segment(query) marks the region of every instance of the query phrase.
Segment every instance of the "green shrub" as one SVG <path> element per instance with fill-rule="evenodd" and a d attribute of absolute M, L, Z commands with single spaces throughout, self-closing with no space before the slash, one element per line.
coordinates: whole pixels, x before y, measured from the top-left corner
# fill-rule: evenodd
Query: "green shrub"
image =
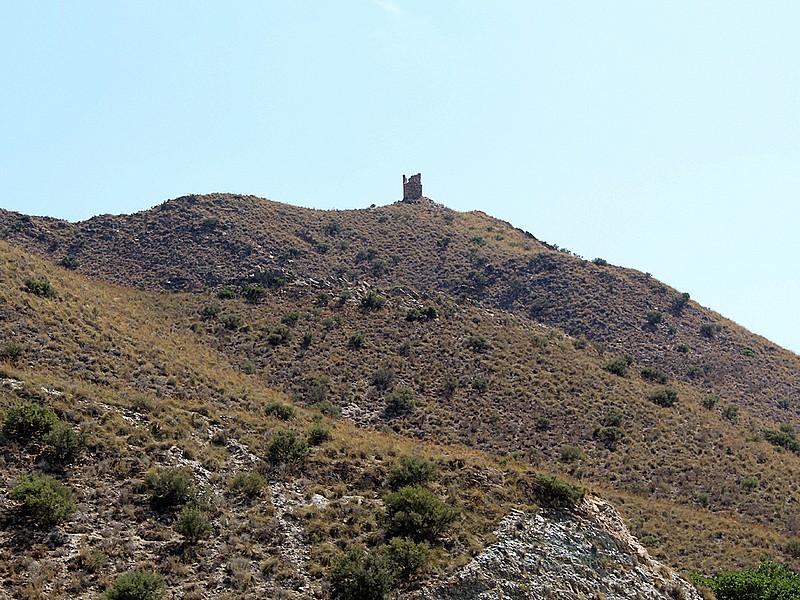
<path fill-rule="evenodd" d="M 229 289 L 223 289 L 217 292 L 217 298 L 224 300 L 234 299 L 238 296 L 235 292 Z"/>
<path fill-rule="evenodd" d="M 700 335 L 709 339 L 714 337 L 718 333 L 722 330 L 722 326 L 718 324 L 703 324 L 699 330 Z"/>
<path fill-rule="evenodd" d="M 225 329 L 235 331 L 241 328 L 243 324 L 243 319 L 239 315 L 233 314 L 228 314 L 222 317 L 220 321 Z"/>
<path fill-rule="evenodd" d="M 325 399 L 325 400 L 320 401 L 313 404 L 313 408 L 317 409 L 321 413 L 328 416 L 335 418 L 339 418 L 341 414 L 340 408 L 334 404 L 329 400 Z"/>
<path fill-rule="evenodd" d="M 214 305 L 205 305 L 200 312 L 200 315 L 203 320 L 211 320 L 216 318 L 220 314 L 221 310 L 220 306 Z"/>
<path fill-rule="evenodd" d="M 52 466 L 60 467 L 74 462 L 84 450 L 86 437 L 82 432 L 71 427 L 67 424 L 62 422 L 57 422 L 50 431 L 43 436 L 44 449 L 42 454 L 46 461 Z"/>
<path fill-rule="evenodd" d="M 488 341 L 484 336 L 480 335 L 472 335 L 469 339 L 467 345 L 470 349 L 476 352 L 483 352 L 488 349 L 490 345 Z"/>
<path fill-rule="evenodd" d="M 301 346 L 304 350 L 308 348 L 312 345 L 313 339 L 313 332 L 304 332 L 301 342 Z"/>
<path fill-rule="evenodd" d="M 285 343 L 291 338 L 291 332 L 289 328 L 284 325 L 278 325 L 270 329 L 267 338 L 268 343 L 275 346 Z"/>
<path fill-rule="evenodd" d="M 145 570 L 135 570 L 119 577 L 109 589 L 102 596 L 104 600 L 158 600 L 163 597 L 165 589 L 165 584 L 162 576 L 151 571 Z"/>
<path fill-rule="evenodd" d="M 254 361 L 250 360 L 247 360 L 242 363 L 241 368 L 242 372 L 246 374 L 251 375 L 256 372 L 256 365 Z"/>
<path fill-rule="evenodd" d="M 153 506 L 159 509 L 167 509 L 183 505 L 197 497 L 198 490 L 192 474 L 183 468 L 171 468 L 158 472 L 150 473 L 146 478 L 146 484 L 150 492 L 150 499 Z"/>
<path fill-rule="evenodd" d="M 287 420 L 291 419 L 295 416 L 296 412 L 292 406 L 277 402 L 272 402 L 265 407 L 265 414 L 269 416 L 274 416 L 283 420 Z"/>
<path fill-rule="evenodd" d="M 414 392 L 408 388 L 401 387 L 394 390 L 389 393 L 386 398 L 386 411 L 393 413 L 398 413 L 411 412 L 414 408 L 416 404 L 416 398 Z"/>
<path fill-rule="evenodd" d="M 308 429 L 308 444 L 311 446 L 317 446 L 329 440 L 331 436 L 331 430 L 320 423 L 315 423 Z"/>
<path fill-rule="evenodd" d="M 36 474 L 31 477 L 26 477 L 19 480 L 9 494 L 9 499 L 19 504 L 18 510 L 21 515 L 29 520 L 34 527 L 45 528 L 50 528 L 66 520 L 74 511 L 76 507 L 73 493 L 67 488 L 50 476 L 41 474 Z"/>
<path fill-rule="evenodd" d="M 348 341 L 348 346 L 352 349 L 360 349 L 363 347 L 365 339 L 363 334 L 359 333 L 351 335 Z"/>
<path fill-rule="evenodd" d="M 690 297 L 690 293 L 682 293 L 681 295 L 674 298 L 671 304 L 671 309 L 673 313 L 677 316 L 681 315 L 688 304 Z"/>
<path fill-rule="evenodd" d="M 668 388 L 663 388 L 652 393 L 649 397 L 650 400 L 656 404 L 663 407 L 671 407 L 678 401 L 678 394 L 674 389 Z"/>
<path fill-rule="evenodd" d="M 719 400 L 718 396 L 711 395 L 707 395 L 701 402 L 702 406 L 707 409 L 713 409 Z"/>
<path fill-rule="evenodd" d="M 689 352 L 689 346 L 683 343 L 681 343 L 676 346 L 676 350 L 681 353 L 685 353 L 684 354 Z"/>
<path fill-rule="evenodd" d="M 413 308 L 408 310 L 406 316 L 406 320 L 410 322 L 432 320 L 437 319 L 438 313 L 434 306 L 427 306 L 427 307 L 420 309 Z"/>
<path fill-rule="evenodd" d="M 560 461 L 568 463 L 575 462 L 583 458 L 584 454 L 580 448 L 570 445 L 563 445 L 560 449 Z"/>
<path fill-rule="evenodd" d="M 532 492 L 535 499 L 541 503 L 550 506 L 560 506 L 573 507 L 579 503 L 584 497 L 584 490 L 577 486 L 555 476 L 550 476 L 543 474 L 537 474 L 532 483 Z"/>
<path fill-rule="evenodd" d="M 406 581 L 412 578 L 426 567 L 430 558 L 430 551 L 427 545 L 406 538 L 394 537 L 386 544 L 379 547 L 378 551 L 383 553 L 387 559 L 388 565 L 393 575 L 396 580 Z"/>
<path fill-rule="evenodd" d="M 276 433 L 269 442 L 266 453 L 269 461 L 275 465 L 282 464 L 294 465 L 305 459 L 309 451 L 307 442 L 304 438 L 299 436 L 296 432 L 283 430 Z"/>
<path fill-rule="evenodd" d="M 479 393 L 483 393 L 487 391 L 489 386 L 489 382 L 485 379 L 481 378 L 477 378 L 472 381 L 471 388 Z"/>
<path fill-rule="evenodd" d="M 625 432 L 619 427 L 609 426 L 598 428 L 594 433 L 594 437 L 604 445 L 608 449 L 612 451 L 616 449 L 618 442 L 624 438 Z"/>
<path fill-rule="evenodd" d="M 396 378 L 395 372 L 390 367 L 381 367 L 376 370 L 371 379 L 371 382 L 376 388 L 384 390 L 389 388 L 394 382 Z"/>
<path fill-rule="evenodd" d="M 385 498 L 385 522 L 387 537 L 405 537 L 417 542 L 425 541 L 434 542 L 437 538 L 457 516 L 457 512 L 429 490 L 420 486 L 406 486 L 397 491 L 387 494 Z"/>
<path fill-rule="evenodd" d="M 748 567 L 740 571 L 728 571 L 712 577 L 697 576 L 693 577 L 694 582 L 707 586 L 714 592 L 717 600 L 786 600 L 800 598 L 800 576 L 791 570 L 785 565 L 779 565 L 771 561 L 763 560 L 757 568 Z"/>
<path fill-rule="evenodd" d="M 552 424 L 550 419 L 546 417 L 542 416 L 537 418 L 534 425 L 536 431 L 543 432 L 550 430 L 552 428 Z"/>
<path fill-rule="evenodd" d="M 58 422 L 58 418 L 56 414 L 51 408 L 30 402 L 10 407 L 6 412 L 3 427 L 4 435 L 22 444 L 27 444 L 34 438 L 49 432 Z"/>
<path fill-rule="evenodd" d="M 236 493 L 241 494 L 251 499 L 260 495 L 266 486 L 267 482 L 263 475 L 255 471 L 237 473 L 231 485 L 231 489 Z"/>
<path fill-rule="evenodd" d="M 25 292 L 30 293 L 37 296 L 49 298 L 53 298 L 57 296 L 57 293 L 50 283 L 46 278 L 41 279 L 25 278 L 23 288 Z"/>
<path fill-rule="evenodd" d="M 603 368 L 611 373 L 621 377 L 625 377 L 628 375 L 630 367 L 633 362 L 633 358 L 628 355 L 623 355 L 617 357 L 605 364 Z"/>
<path fill-rule="evenodd" d="M 647 321 L 648 325 L 655 327 L 657 325 L 663 322 L 664 317 L 662 312 L 658 311 L 649 311 L 647 314 Z"/>
<path fill-rule="evenodd" d="M 668 375 L 664 372 L 656 368 L 652 367 L 645 367 L 641 372 L 641 377 L 646 380 L 661 384 L 665 384 L 668 383 L 669 379 Z"/>
<path fill-rule="evenodd" d="M 774 445 L 785 448 L 795 453 L 800 454 L 800 441 L 797 440 L 796 435 L 792 426 L 787 424 L 781 426 L 780 430 L 764 430 L 764 438 Z"/>
<path fill-rule="evenodd" d="M 71 255 L 63 258 L 57 263 L 58 265 L 71 270 L 76 270 L 79 266 L 79 262 L 77 257 Z"/>
<path fill-rule="evenodd" d="M 207 513 L 194 506 L 185 506 L 173 524 L 174 530 L 182 536 L 188 544 L 195 544 L 201 539 L 208 536 L 212 529 Z"/>
<path fill-rule="evenodd" d="M 384 306 L 386 299 L 378 294 L 374 291 L 369 291 L 362 299 L 360 303 L 361 307 L 365 310 L 379 310 Z"/>
<path fill-rule="evenodd" d="M 15 342 L 7 342 L 0 350 L 0 358 L 5 360 L 14 361 L 20 357 L 21 357 L 25 350 L 25 348 L 22 344 Z"/>
<path fill-rule="evenodd" d="M 602 425 L 606 427 L 619 427 L 624 419 L 624 415 L 619 411 L 611 408 L 601 420 Z"/>
<path fill-rule="evenodd" d="M 282 323 L 288 326 L 294 326 L 300 317 L 300 312 L 293 311 L 283 315 L 281 319 Z"/>
<path fill-rule="evenodd" d="M 421 457 L 411 456 L 403 456 L 396 465 L 393 466 L 387 477 L 387 485 L 393 490 L 412 485 L 422 485 L 428 482 L 434 478 L 438 471 L 438 466 L 434 463 Z"/>
<path fill-rule="evenodd" d="M 738 421 L 739 409 L 737 405 L 732 404 L 727 406 L 723 409 L 723 416 L 728 420 L 734 423 Z"/>
<path fill-rule="evenodd" d="M 359 550 L 352 550 L 336 561 L 329 575 L 331 587 L 330 596 L 332 600 L 382 600 L 387 596 L 393 585 L 393 578 L 386 560 L 380 553 L 369 553 Z"/>
<path fill-rule="evenodd" d="M 268 289 L 258 286 L 253 286 L 248 284 L 242 285 L 242 294 L 248 303 L 254 304 L 260 302 L 268 293 Z"/>

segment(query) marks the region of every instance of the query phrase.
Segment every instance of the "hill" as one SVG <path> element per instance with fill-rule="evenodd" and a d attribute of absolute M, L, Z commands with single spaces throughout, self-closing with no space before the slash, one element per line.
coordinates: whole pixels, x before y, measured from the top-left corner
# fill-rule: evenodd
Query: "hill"
<path fill-rule="evenodd" d="M 126 460 L 119 481 L 140 480 L 152 466 L 148 454 L 178 448 L 213 474 L 231 472 L 233 458 L 202 436 L 222 432 L 250 448 L 264 448 L 263 432 L 280 430 L 281 420 L 262 412 L 275 402 L 293 406 L 300 431 L 320 418 L 347 440 L 361 439 L 371 449 L 354 452 L 344 439 L 303 469 L 304 477 L 321 474 L 325 486 L 352 477 L 359 493 L 378 488 L 394 456 L 421 452 L 441 466 L 440 491 L 452 492 L 475 460 L 486 466 L 459 498 L 474 509 L 448 559 L 455 565 L 484 546 L 493 527 L 511 506 L 531 507 L 517 484 L 539 469 L 567 473 L 616 503 L 634 534 L 646 540 L 653 555 L 683 569 L 713 571 L 755 563 L 760 554 L 793 561 L 789 548 L 800 527 L 797 492 L 791 484 L 799 464 L 790 427 L 797 426 L 798 357 L 752 334 L 647 275 L 595 261 L 585 261 L 481 213 L 461 214 L 427 201 L 354 211 L 312 211 L 250 197 L 218 195 L 181 198 L 136 215 L 102 216 L 78 224 L 5 212 L 0 215 L 3 236 L 15 245 L 48 258 L 51 264 L 6 247 L 3 334 L 22 351 L 8 358 L 6 377 L 69 416 L 79 398 L 93 400 L 69 419 L 97 427 L 96 400 L 111 411 L 102 441 L 92 447 L 101 462 L 109 457 L 99 450 L 109 444 Z M 26 278 L 53 283 L 57 300 L 24 292 Z M 35 390 L 67 390 L 68 402 Z M 177 457 L 164 453 L 156 462 L 164 466 Z M 350 536 L 354 545 L 370 536 L 362 532 Z M 129 493 L 143 494 L 141 486 L 129 484 Z M 13 405 L 16 392 L 7 392 L 5 404 Z"/>

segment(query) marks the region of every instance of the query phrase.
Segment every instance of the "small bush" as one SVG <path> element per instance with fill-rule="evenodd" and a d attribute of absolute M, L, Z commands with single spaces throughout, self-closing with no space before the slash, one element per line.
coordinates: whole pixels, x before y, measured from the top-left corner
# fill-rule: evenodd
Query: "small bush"
<path fill-rule="evenodd" d="M 430 558 L 430 549 L 423 543 L 418 543 L 406 538 L 394 537 L 388 543 L 379 547 L 378 551 L 385 555 L 390 569 L 395 579 L 405 581 L 412 578 L 426 567 Z"/>
<path fill-rule="evenodd" d="M 642 378 L 655 383 L 664 384 L 668 383 L 669 379 L 668 375 L 664 372 L 656 368 L 652 367 L 647 367 L 641 370 L 641 376 Z"/>
<path fill-rule="evenodd" d="M 413 308 L 408 310 L 406 316 L 406 320 L 410 322 L 432 320 L 436 319 L 438 315 L 436 308 L 432 306 L 427 306 L 426 308 L 420 309 Z"/>
<path fill-rule="evenodd" d="M 135 570 L 119 577 L 110 588 L 106 591 L 102 597 L 105 600 L 158 600 L 163 597 L 165 589 L 165 584 L 162 576 L 151 571 L 145 570 Z"/>
<path fill-rule="evenodd" d="M 617 357 L 605 364 L 603 368 L 611 373 L 621 377 L 625 377 L 628 375 L 630 367 L 633 362 L 633 357 L 627 355 Z"/>
<path fill-rule="evenodd" d="M 223 316 L 220 320 L 224 328 L 228 330 L 235 331 L 241 328 L 243 324 L 243 319 L 239 315 L 233 314 L 228 314 Z"/>
<path fill-rule="evenodd" d="M 705 408 L 710 410 L 714 408 L 719 400 L 717 396 L 712 395 L 708 395 L 701 401 L 701 405 Z"/>
<path fill-rule="evenodd" d="M 278 431 L 269 442 L 267 448 L 267 456 L 269 461 L 275 465 L 282 464 L 286 464 L 293 465 L 305 459 L 309 451 L 307 441 L 302 437 L 293 431 Z"/>
<path fill-rule="evenodd" d="M 188 544 L 194 545 L 200 540 L 208 536 L 212 529 L 207 513 L 194 506 L 185 506 L 173 524 L 174 530 L 182 536 Z"/>
<path fill-rule="evenodd" d="M 488 390 L 489 382 L 485 379 L 481 378 L 477 378 L 472 381 L 471 388 L 479 393 L 484 393 Z"/>
<path fill-rule="evenodd" d="M 224 300 L 236 299 L 237 293 L 229 289 L 223 289 L 217 292 L 217 298 Z"/>
<path fill-rule="evenodd" d="M 647 321 L 648 325 L 655 327 L 657 325 L 663 322 L 664 318 L 663 314 L 659 311 L 649 311 L 647 314 Z"/>
<path fill-rule="evenodd" d="M 546 417 L 538 417 L 534 425 L 536 431 L 540 432 L 544 432 L 549 430 L 553 427 L 550 419 Z"/>
<path fill-rule="evenodd" d="M 716 334 L 722 330 L 722 326 L 718 324 L 703 324 L 699 329 L 700 335 L 709 339 L 714 338 Z"/>
<path fill-rule="evenodd" d="M 35 437 L 40 436 L 50 431 L 58 421 L 58 417 L 51 408 L 30 402 L 10 407 L 6 412 L 3 427 L 4 435 L 22 444 L 27 444 Z"/>
<path fill-rule="evenodd" d="M 723 417 L 734 423 L 738 422 L 739 408 L 737 405 L 732 404 L 727 406 L 723 409 Z"/>
<path fill-rule="evenodd" d="M 7 342 L 0 350 L 0 359 L 14 361 L 20 357 L 21 357 L 25 350 L 25 347 L 21 344 L 14 342 Z"/>
<path fill-rule="evenodd" d="M 20 514 L 28 519 L 32 526 L 40 528 L 50 528 L 68 519 L 76 507 L 74 496 L 71 491 L 49 475 L 37 474 L 29 478 L 20 479 L 9 494 L 9 499 L 19 504 L 18 509 Z"/>
<path fill-rule="evenodd" d="M 360 303 L 361 307 L 365 310 L 371 311 L 372 310 L 379 310 L 384 306 L 386 299 L 378 294 L 374 291 L 369 291 L 362 299 Z"/>
<path fill-rule="evenodd" d="M 253 286 L 248 284 L 242 285 L 242 294 L 248 303 L 255 304 L 265 298 L 268 293 L 268 289 L 258 286 Z"/>
<path fill-rule="evenodd" d="M 231 485 L 231 489 L 236 493 L 241 494 L 251 499 L 260 495 L 265 487 L 267 482 L 263 475 L 255 471 L 237 473 Z"/>
<path fill-rule="evenodd" d="M 467 345 L 470 349 L 476 352 L 483 352 L 488 349 L 490 345 L 488 341 L 484 336 L 478 335 L 474 335 L 469 338 Z"/>
<path fill-rule="evenodd" d="M 269 416 L 274 416 L 283 420 L 288 420 L 293 418 L 296 413 L 295 409 L 291 406 L 278 402 L 272 402 L 265 407 L 265 414 Z"/>
<path fill-rule="evenodd" d="M 282 323 L 288 326 L 294 326 L 300 318 L 300 312 L 293 311 L 283 315 L 281 319 Z"/>
<path fill-rule="evenodd" d="M 363 348 L 364 343 L 365 339 L 363 334 L 359 333 L 351 335 L 348 341 L 348 345 L 351 349 L 355 349 L 357 350 Z"/>
<path fill-rule="evenodd" d="M 388 494 L 385 498 L 385 524 L 388 537 L 405 537 L 418 542 L 425 541 L 434 542 L 437 538 L 457 516 L 457 512 L 432 492 L 420 486 L 407 486 Z"/>
<path fill-rule="evenodd" d="M 577 447 L 569 445 L 565 445 L 560 448 L 560 460 L 563 462 L 570 463 L 575 462 L 582 459 L 584 455 L 581 449 Z"/>
<path fill-rule="evenodd" d="M 674 298 L 671 304 L 671 309 L 673 313 L 677 316 L 681 315 L 688 304 L 690 297 L 690 293 L 682 293 L 682 294 Z"/>
<path fill-rule="evenodd" d="M 214 305 L 205 305 L 200 312 L 200 315 L 203 320 L 211 320 L 216 318 L 220 314 L 221 310 L 220 306 Z"/>
<path fill-rule="evenodd" d="M 393 490 L 412 485 L 422 485 L 433 479 L 436 475 L 438 471 L 438 466 L 434 463 L 421 457 L 411 456 L 405 456 L 400 459 L 398 463 L 392 467 L 387 477 L 387 485 Z"/>
<path fill-rule="evenodd" d="M 71 270 L 76 270 L 79 266 L 79 262 L 77 257 L 71 255 L 65 257 L 59 261 L 58 260 L 58 265 Z"/>
<path fill-rule="evenodd" d="M 604 445 L 608 449 L 612 451 L 616 449 L 618 442 L 624 438 L 625 433 L 620 427 L 612 426 L 598 428 L 594 433 L 594 437 Z"/>
<path fill-rule="evenodd" d="M 577 486 L 555 476 L 550 476 L 543 474 L 537 474 L 532 483 L 532 492 L 537 501 L 546 505 L 573 507 L 579 503 L 584 497 L 584 490 Z"/>
<path fill-rule="evenodd" d="M 331 436 L 331 430 L 320 423 L 315 423 L 308 429 L 308 444 L 311 446 L 317 446 L 329 440 Z"/>
<path fill-rule="evenodd" d="M 273 327 L 269 330 L 267 338 L 268 343 L 275 346 L 285 343 L 291 338 L 291 332 L 289 328 L 284 325 L 280 325 Z"/>
<path fill-rule="evenodd" d="M 396 413 L 411 412 L 414 408 L 416 404 L 416 398 L 414 392 L 408 388 L 397 388 L 389 393 L 386 398 L 386 408 L 388 412 Z"/>
<path fill-rule="evenodd" d="M 672 407 L 678 401 L 678 394 L 674 389 L 668 388 L 663 388 L 652 393 L 649 397 L 650 400 L 656 404 L 663 407 Z"/>
<path fill-rule="evenodd" d="M 382 600 L 387 596 L 393 585 L 393 579 L 386 560 L 382 555 L 375 553 L 369 553 L 359 550 L 353 550 L 338 559 L 331 570 L 329 577 L 331 588 L 330 596 L 332 600 Z"/>
<path fill-rule="evenodd" d="M 681 343 L 676 346 L 676 350 L 681 353 L 685 354 L 689 352 L 689 346 L 683 343 Z"/>
<path fill-rule="evenodd" d="M 714 593 L 717 600 L 778 600 L 791 599 L 800 597 L 800 576 L 792 571 L 785 565 L 779 565 L 771 561 L 763 560 L 757 568 L 749 567 L 739 571 L 728 571 L 712 577 L 697 576 L 693 577 L 694 582 L 710 587 Z"/>
<path fill-rule="evenodd" d="M 619 427 L 624 419 L 624 415 L 619 411 L 611 408 L 601 420 L 602 425 L 606 427 Z"/>
<path fill-rule="evenodd" d="M 51 466 L 60 467 L 75 462 L 85 448 L 85 444 L 86 436 L 80 431 L 76 430 L 65 423 L 61 422 L 57 422 L 50 431 L 43 436 L 44 449 L 42 454 L 45 459 Z"/>
<path fill-rule="evenodd" d="M 23 288 L 25 292 L 41 297 L 49 298 L 53 298 L 57 296 L 57 293 L 48 280 L 46 278 L 41 279 L 25 278 Z"/>
<path fill-rule="evenodd" d="M 771 443 L 776 446 L 782 447 L 793 452 L 800 454 L 800 441 L 797 440 L 793 427 L 787 424 L 781 426 L 780 430 L 764 430 L 764 438 Z"/>
<path fill-rule="evenodd" d="M 388 389 L 394 382 L 396 378 L 395 372 L 390 367 L 381 367 L 376 370 L 371 379 L 371 383 L 377 388 L 383 390 Z"/>
<path fill-rule="evenodd" d="M 171 468 L 160 472 L 150 473 L 146 478 L 146 484 L 150 492 L 150 499 L 153 506 L 159 509 L 167 509 L 183 505 L 197 497 L 197 486 L 191 473 L 182 468 Z"/>

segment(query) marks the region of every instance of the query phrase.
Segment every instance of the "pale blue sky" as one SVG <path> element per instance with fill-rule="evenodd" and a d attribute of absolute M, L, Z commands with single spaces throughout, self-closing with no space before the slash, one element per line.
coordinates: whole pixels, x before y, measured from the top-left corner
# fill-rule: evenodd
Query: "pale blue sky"
<path fill-rule="evenodd" d="M 795 1 L 606 1 L 416 0 L 156 1 L 38 2 L 5 0 L 0 7 L 0 132 L 0 207 L 76 220 L 102 213 L 133 213 L 182 194 L 231 191 L 317 208 L 355 208 L 392 202 L 401 196 L 401 175 L 422 172 L 425 195 L 458 210 L 480 209 L 579 254 L 646 271 L 755 332 L 800 352 L 800 237 L 800 3 Z"/>

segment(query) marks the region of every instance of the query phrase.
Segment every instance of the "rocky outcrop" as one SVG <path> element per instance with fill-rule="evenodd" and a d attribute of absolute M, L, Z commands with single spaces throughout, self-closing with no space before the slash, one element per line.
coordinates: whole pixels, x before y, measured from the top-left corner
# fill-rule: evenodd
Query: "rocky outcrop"
<path fill-rule="evenodd" d="M 418 600 L 508 600 L 531 599 L 576 600 L 580 599 L 613 600 L 701 600 L 696 589 L 668 568 L 653 560 L 626 528 L 620 515 L 609 503 L 595 496 L 587 496 L 575 512 L 551 511 L 533 514 L 513 510 L 500 524 L 496 532 L 497 541 L 482 552 L 470 563 L 443 582 L 424 589 L 415 596 Z"/>

